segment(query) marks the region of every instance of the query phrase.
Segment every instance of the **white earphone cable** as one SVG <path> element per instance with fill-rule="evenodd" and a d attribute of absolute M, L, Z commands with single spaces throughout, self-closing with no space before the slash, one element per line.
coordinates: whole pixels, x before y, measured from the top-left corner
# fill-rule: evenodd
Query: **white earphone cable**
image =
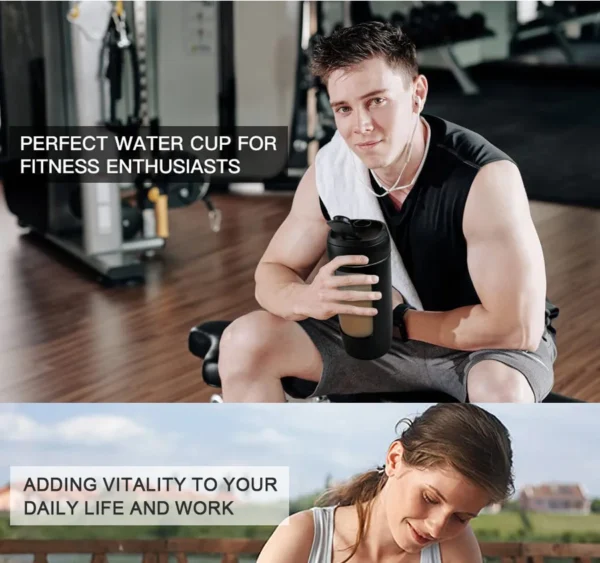
<path fill-rule="evenodd" d="M 372 193 L 378 197 L 383 197 L 394 191 L 402 190 L 410 187 L 415 183 L 423 168 L 427 155 L 430 143 L 430 129 L 428 123 L 418 113 L 409 143 L 405 147 L 402 152 L 403 155 L 408 146 L 408 155 L 399 175 L 394 185 L 390 188 L 384 186 L 373 170 L 369 170 L 378 184 L 386 193 L 380 194 L 373 190 L 370 184 L 363 182 Z M 411 157 L 414 144 L 414 136 L 416 132 L 418 124 L 420 120 L 424 123 L 427 134 L 425 150 L 418 169 L 410 182 L 402 186 L 397 185 L 402 177 Z"/>

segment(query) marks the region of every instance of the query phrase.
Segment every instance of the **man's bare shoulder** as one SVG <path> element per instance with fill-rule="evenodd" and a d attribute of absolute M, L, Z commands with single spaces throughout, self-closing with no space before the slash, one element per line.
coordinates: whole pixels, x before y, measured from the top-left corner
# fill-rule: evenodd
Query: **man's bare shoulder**
<path fill-rule="evenodd" d="M 291 212 L 296 215 L 311 219 L 324 221 L 321 210 L 318 192 L 315 167 L 314 163 L 306 170 L 297 187 L 295 193 Z"/>
<path fill-rule="evenodd" d="M 479 170 L 470 189 L 465 208 L 463 227 L 466 235 L 475 235 L 479 232 L 501 231 L 514 228 L 515 224 L 525 224 L 529 227 L 530 219 L 529 205 L 525 188 L 519 169 L 512 161 L 502 160 L 487 164 Z"/>
<path fill-rule="evenodd" d="M 312 511 L 307 510 L 292 515 L 279 525 L 268 541 L 260 555 L 257 563 L 273 563 L 283 561 L 294 563 L 307 563 L 311 553 L 314 535 L 314 520 Z"/>

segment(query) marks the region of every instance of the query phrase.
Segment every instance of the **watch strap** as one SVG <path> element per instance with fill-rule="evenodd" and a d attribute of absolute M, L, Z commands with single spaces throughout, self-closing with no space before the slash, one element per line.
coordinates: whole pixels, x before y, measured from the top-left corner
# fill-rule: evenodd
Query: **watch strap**
<path fill-rule="evenodd" d="M 393 324 L 399 329 L 401 341 L 405 342 L 409 340 L 408 335 L 405 319 L 406 312 L 409 310 L 416 310 L 414 307 L 406 303 L 401 303 L 394 308 L 393 313 Z"/>

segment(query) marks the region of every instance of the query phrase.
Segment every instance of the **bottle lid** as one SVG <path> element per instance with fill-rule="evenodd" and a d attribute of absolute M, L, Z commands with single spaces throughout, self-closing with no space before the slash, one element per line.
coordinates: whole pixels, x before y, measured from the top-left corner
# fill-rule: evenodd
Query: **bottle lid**
<path fill-rule="evenodd" d="M 358 219 L 352 220 L 343 216 L 336 216 L 331 220 L 327 222 L 331 229 L 328 239 L 328 245 L 339 247 L 344 249 L 344 254 L 360 254 L 367 248 L 381 247 L 382 250 L 390 245 L 388 230 L 385 224 L 379 221 L 367 219 Z"/>

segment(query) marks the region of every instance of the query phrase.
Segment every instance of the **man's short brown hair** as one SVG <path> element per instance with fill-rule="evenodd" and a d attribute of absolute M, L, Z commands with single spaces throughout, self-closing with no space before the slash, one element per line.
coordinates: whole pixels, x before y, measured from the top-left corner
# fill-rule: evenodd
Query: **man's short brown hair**
<path fill-rule="evenodd" d="M 405 73 L 408 85 L 419 74 L 415 44 L 399 28 L 387 23 L 372 21 L 337 30 L 330 36 L 316 38 L 313 45 L 310 69 L 313 75 L 326 84 L 332 72 L 342 69 L 348 69 L 369 59 L 379 57 L 383 59 L 394 69 L 400 70 Z"/>

